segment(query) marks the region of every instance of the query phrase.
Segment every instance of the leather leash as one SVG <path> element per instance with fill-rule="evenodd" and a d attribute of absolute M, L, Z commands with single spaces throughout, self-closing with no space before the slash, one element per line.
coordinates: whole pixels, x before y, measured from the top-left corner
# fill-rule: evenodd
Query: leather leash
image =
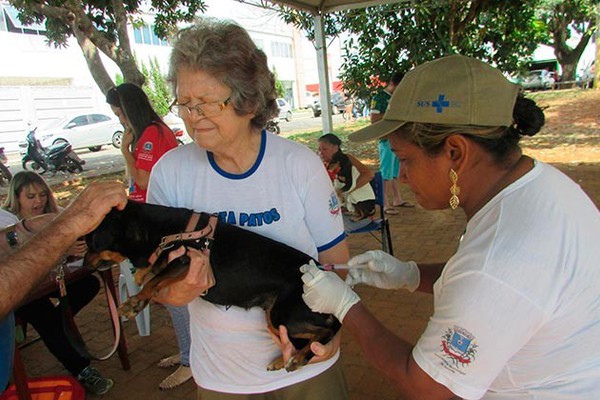
<path fill-rule="evenodd" d="M 197 213 L 193 213 L 186 227 L 185 232 L 176 234 L 169 235 L 162 237 L 161 242 L 157 248 L 148 259 L 149 264 L 149 268 L 151 268 L 164 251 L 168 250 L 174 247 L 176 243 L 186 241 L 192 241 L 199 245 L 203 241 L 202 245 L 200 247 L 201 250 L 210 250 L 213 242 L 218 218 L 214 213 L 210 215 L 207 225 L 200 230 L 195 230 L 200 218 L 201 214 Z"/>
<path fill-rule="evenodd" d="M 62 324 L 64 332 L 68 340 L 75 350 L 83 357 L 89 360 L 96 360 L 103 361 L 109 359 L 117 350 L 119 345 L 121 333 L 117 305 L 112 293 L 107 286 L 107 282 L 102 278 L 109 308 L 109 312 L 113 326 L 114 338 L 114 342 L 108 353 L 102 356 L 95 356 L 90 353 L 74 321 L 71 308 L 70 308 L 66 289 L 64 269 L 66 265 L 64 261 L 59 264 L 56 279 L 59 289 L 60 296 L 59 301 L 62 317 Z"/>
<path fill-rule="evenodd" d="M 64 261 L 59 264 L 56 280 L 59 287 L 63 329 L 68 340 L 76 351 L 84 358 L 103 361 L 108 359 L 117 351 L 119 344 L 121 332 L 119 321 L 118 309 L 116 301 L 107 286 L 107 282 L 103 279 L 103 282 L 110 312 L 111 319 L 113 324 L 114 342 L 112 347 L 106 355 L 102 356 L 95 356 L 90 353 L 74 321 L 71 309 L 69 305 L 64 276 L 64 268 L 65 264 Z M 218 220 L 216 215 L 210 215 L 206 226 L 198 231 L 194 230 L 199 222 L 201 214 L 197 213 L 193 213 L 186 227 L 185 232 L 162 237 L 161 242 L 158 247 L 148 259 L 151 268 L 163 252 L 174 247 L 177 242 L 188 241 L 193 241 L 198 244 L 204 241 L 199 249 L 210 249 L 214 240 L 214 234 Z"/>

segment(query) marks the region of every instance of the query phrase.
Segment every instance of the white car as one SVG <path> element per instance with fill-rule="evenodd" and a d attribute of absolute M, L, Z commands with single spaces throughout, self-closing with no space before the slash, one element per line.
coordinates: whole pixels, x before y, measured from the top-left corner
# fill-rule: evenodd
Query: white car
<path fill-rule="evenodd" d="M 292 108 L 288 102 L 284 99 L 282 98 L 278 98 L 276 99 L 279 109 L 279 113 L 278 118 L 281 119 L 279 120 L 284 119 L 289 122 L 292 120 Z"/>
<path fill-rule="evenodd" d="M 54 144 L 67 142 L 71 144 L 74 149 L 88 148 L 91 151 L 100 151 L 103 145 L 112 144 L 115 148 L 120 148 L 123 130 L 122 126 L 118 120 L 105 114 L 97 113 L 77 115 L 52 121 L 47 125 L 36 130 L 36 137 L 45 148 Z M 23 146 L 20 142 L 19 147 Z"/>
<path fill-rule="evenodd" d="M 553 89 L 555 82 L 554 73 L 550 71 L 544 70 L 533 70 L 528 72 L 521 84 L 522 87 L 527 90 L 544 90 Z"/>

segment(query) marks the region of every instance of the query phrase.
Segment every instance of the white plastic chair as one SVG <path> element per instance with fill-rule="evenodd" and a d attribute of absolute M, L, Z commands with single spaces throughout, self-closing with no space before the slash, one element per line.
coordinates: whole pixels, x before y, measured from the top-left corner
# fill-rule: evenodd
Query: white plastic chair
<path fill-rule="evenodd" d="M 132 273 L 133 267 L 129 260 L 126 260 L 120 263 L 120 273 L 118 287 L 119 285 L 119 294 L 121 303 L 127 300 L 127 298 L 136 294 L 141 290 L 141 287 L 136 284 Z M 150 315 L 149 304 L 135 317 L 137 328 L 140 336 L 146 336 L 150 335 Z M 122 317 L 123 322 L 128 318 Z"/>

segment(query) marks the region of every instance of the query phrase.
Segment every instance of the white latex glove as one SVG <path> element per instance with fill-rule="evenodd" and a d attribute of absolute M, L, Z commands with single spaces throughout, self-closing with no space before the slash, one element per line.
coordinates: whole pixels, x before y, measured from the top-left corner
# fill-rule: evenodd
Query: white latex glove
<path fill-rule="evenodd" d="M 303 299 L 310 309 L 315 312 L 333 314 L 341 323 L 351 307 L 360 301 L 360 297 L 335 273 L 321 270 L 317 267 L 312 259 L 309 264 L 306 264 L 300 267 L 300 271 L 303 273 L 302 277 L 304 294 Z"/>
<path fill-rule="evenodd" d="M 406 289 L 412 292 L 418 288 L 420 281 L 420 273 L 416 263 L 413 261 L 403 262 L 385 252 L 378 250 L 372 250 L 354 257 L 348 262 L 348 266 L 353 266 L 361 264 L 367 264 L 368 268 L 350 268 L 346 279 L 346 283 L 351 286 L 362 283 L 367 285 L 385 289 Z"/>

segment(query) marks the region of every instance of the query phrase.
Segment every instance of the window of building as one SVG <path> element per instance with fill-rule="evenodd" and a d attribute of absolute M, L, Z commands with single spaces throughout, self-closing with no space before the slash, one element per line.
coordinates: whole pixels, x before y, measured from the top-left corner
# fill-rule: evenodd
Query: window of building
<path fill-rule="evenodd" d="M 6 19 L 5 15 L 5 11 L 0 7 L 0 31 L 7 31 Z"/>
<path fill-rule="evenodd" d="M 151 37 L 152 37 L 150 29 L 150 27 L 146 25 L 141 28 L 143 41 L 144 44 L 152 44 Z"/>
<path fill-rule="evenodd" d="M 168 46 L 168 41 L 161 39 L 155 34 L 153 26 L 144 25 L 139 27 L 135 27 L 133 30 L 135 43 L 142 44 L 160 46 Z"/>
<path fill-rule="evenodd" d="M 10 5 L 2 5 L 2 11 L 1 9 L 2 18 L 1 16 L 2 27 L 0 30 L 16 33 L 26 34 L 41 35 L 45 35 L 46 30 L 44 24 L 39 24 L 35 23 L 28 25 L 23 24 L 18 18 L 18 10 Z"/>
<path fill-rule="evenodd" d="M 277 42 L 276 41 L 271 43 L 271 52 L 273 57 L 289 58 L 293 58 L 291 44 L 287 43 L 279 42 Z"/>

